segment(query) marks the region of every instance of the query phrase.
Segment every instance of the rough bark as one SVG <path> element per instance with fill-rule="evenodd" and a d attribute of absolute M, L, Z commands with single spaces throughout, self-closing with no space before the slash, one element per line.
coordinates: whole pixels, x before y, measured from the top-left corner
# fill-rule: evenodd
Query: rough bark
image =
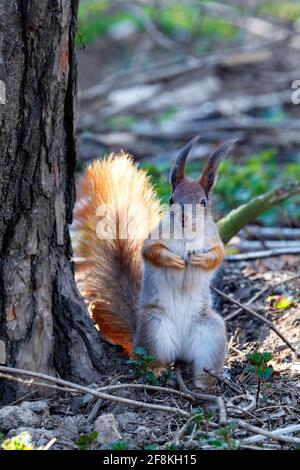
<path fill-rule="evenodd" d="M 68 226 L 72 220 L 72 211 L 75 199 L 74 178 L 76 155 L 74 136 L 74 99 L 76 92 L 76 65 L 74 46 L 78 0 L 0 0 L 0 80 L 6 84 L 6 104 L 0 104 L 0 347 L 0 362 L 17 367 L 52 374 L 58 373 L 63 377 L 78 381 L 92 382 L 105 365 L 103 347 L 90 319 L 75 284 L 71 259 L 72 254 Z M 17 394 L 16 386 L 0 383 L 0 402 L 12 400 Z"/>

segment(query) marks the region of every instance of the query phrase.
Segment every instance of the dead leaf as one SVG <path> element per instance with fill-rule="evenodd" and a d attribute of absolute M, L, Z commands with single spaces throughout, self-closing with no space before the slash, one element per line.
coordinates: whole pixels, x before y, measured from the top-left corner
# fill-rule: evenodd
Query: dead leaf
<path fill-rule="evenodd" d="M 293 305 L 293 299 L 289 297 L 287 297 L 283 295 L 275 295 L 273 296 L 269 296 L 268 299 L 269 304 L 274 308 L 279 310 L 283 310 L 287 309 Z"/>

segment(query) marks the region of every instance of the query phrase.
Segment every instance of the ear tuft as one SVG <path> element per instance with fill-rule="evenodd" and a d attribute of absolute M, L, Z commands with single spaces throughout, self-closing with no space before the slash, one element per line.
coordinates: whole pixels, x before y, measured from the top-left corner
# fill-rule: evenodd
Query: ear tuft
<path fill-rule="evenodd" d="M 185 145 L 178 155 L 176 161 L 175 165 L 171 172 L 170 179 L 170 183 L 171 181 L 173 192 L 174 190 L 178 184 L 182 182 L 184 178 L 184 173 L 185 163 L 190 150 L 193 146 L 195 144 L 200 140 L 200 136 L 197 136 Z"/>
<path fill-rule="evenodd" d="M 228 140 L 224 142 L 222 146 L 217 149 L 211 156 L 199 180 L 199 184 L 201 185 L 205 192 L 207 196 L 208 196 L 215 182 L 216 178 L 217 170 L 221 162 L 226 159 L 228 155 L 230 150 L 237 140 L 238 139 L 231 139 L 233 140 Z"/>

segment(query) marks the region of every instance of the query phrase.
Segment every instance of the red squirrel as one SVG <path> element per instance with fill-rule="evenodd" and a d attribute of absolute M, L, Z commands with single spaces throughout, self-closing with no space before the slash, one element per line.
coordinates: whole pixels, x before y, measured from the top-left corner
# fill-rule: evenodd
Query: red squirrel
<path fill-rule="evenodd" d="M 227 351 L 227 342 L 224 319 L 213 310 L 210 283 L 215 272 L 224 259 L 224 248 L 212 216 L 211 193 L 219 164 L 227 154 L 233 142 L 226 142 L 212 154 L 198 181 L 187 178 L 184 173 L 185 163 L 191 147 L 198 141 L 198 137 L 187 144 L 180 152 L 171 173 L 172 194 L 168 208 L 163 212 L 149 179 L 145 172 L 135 166 L 132 157 L 122 153 L 93 162 L 86 170 L 81 180 L 75 214 L 76 241 L 74 251 L 76 256 L 82 260 L 76 269 L 83 272 L 80 287 L 91 315 L 97 326 L 106 339 L 121 346 L 132 357 L 136 347 L 141 346 L 154 357 L 156 366 L 165 367 L 175 363 L 184 362 L 192 365 L 195 385 L 201 387 L 205 385 L 204 367 L 222 373 Z M 175 226 L 181 230 L 176 234 Z"/>

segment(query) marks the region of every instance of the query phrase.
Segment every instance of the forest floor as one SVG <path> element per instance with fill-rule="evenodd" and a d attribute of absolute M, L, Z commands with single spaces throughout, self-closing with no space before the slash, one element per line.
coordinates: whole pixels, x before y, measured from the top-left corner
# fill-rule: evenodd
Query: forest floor
<path fill-rule="evenodd" d="M 127 389 L 117 391 L 118 396 L 158 405 L 168 406 L 191 412 L 194 417 L 188 420 L 175 414 L 154 410 L 142 410 L 138 408 L 128 408 L 121 404 L 101 402 L 101 413 L 114 415 L 120 432 L 120 439 L 112 447 L 159 449 L 290 449 L 298 445 L 287 437 L 287 442 L 264 436 L 247 426 L 254 426 L 265 431 L 282 430 L 288 426 L 296 425 L 299 434 L 300 404 L 300 357 L 293 353 L 279 337 L 265 325 L 245 312 L 236 313 L 236 307 L 230 302 L 226 302 L 216 299 L 216 306 L 221 315 L 226 319 L 229 342 L 229 352 L 224 375 L 225 381 L 220 380 L 212 392 L 222 394 L 227 411 L 228 425 L 219 426 L 219 415 L 216 407 L 202 400 L 190 401 L 165 393 Z M 285 256 L 249 262 L 235 263 L 226 263 L 217 283 L 219 289 L 246 303 L 251 302 L 256 295 L 257 299 L 251 306 L 254 310 L 270 320 L 299 351 L 300 344 L 300 307 L 299 256 Z M 132 364 L 128 363 L 122 353 L 115 352 L 109 375 L 101 384 L 132 383 L 145 383 L 149 378 L 146 372 L 137 381 Z M 256 351 L 272 353 L 272 360 L 267 364 L 273 368 L 272 376 L 262 382 L 260 392 L 257 398 L 257 375 L 249 371 L 249 361 L 247 355 Z M 283 308 L 275 308 L 279 298 L 291 300 L 290 306 Z M 174 379 L 172 375 L 164 386 L 175 387 Z M 187 374 L 186 383 L 190 389 L 195 391 Z M 85 409 L 86 417 L 91 411 L 91 402 Z M 234 319 L 229 317 L 235 313 Z"/>
<path fill-rule="evenodd" d="M 0 408 L 0 428 L 4 431 L 4 438 L 15 436 L 25 431 L 29 433 L 36 447 L 42 447 L 51 442 L 53 449 L 183 449 L 293 449 L 299 447 L 300 413 L 300 360 L 273 331 L 246 312 L 236 313 L 236 306 L 229 302 L 216 299 L 216 307 L 224 318 L 235 315 L 226 321 L 229 341 L 229 352 L 223 376 L 209 392 L 222 396 L 227 415 L 227 423 L 220 425 L 219 411 L 214 403 L 179 395 L 169 390 L 148 390 L 147 383 L 177 390 L 174 372 L 170 372 L 163 380 L 158 380 L 145 365 L 143 372 L 130 362 L 118 347 L 107 345 L 109 363 L 107 375 L 101 377 L 101 383 L 90 385 L 93 389 L 108 387 L 106 393 L 138 402 L 137 406 L 95 398 L 90 394 L 50 393 L 42 400 L 36 399 L 33 391 L 25 395 L 22 404 L 18 403 Z M 284 256 L 261 260 L 225 264 L 217 283 L 218 288 L 245 303 L 255 300 L 251 305 L 254 310 L 270 320 L 291 343 L 297 349 L 300 344 L 300 307 L 299 256 Z M 272 374 L 262 381 L 258 395 L 258 376 L 249 370 L 250 363 L 246 355 L 257 351 L 263 353 L 271 352 L 272 357 L 267 365 L 272 368 Z M 191 391 L 198 392 L 191 383 L 188 371 L 184 376 L 186 384 Z M 157 409 L 142 409 L 141 403 L 153 404 Z M 278 308 L 278 298 L 287 302 L 285 308 Z M 173 411 L 166 412 L 159 409 L 168 405 Z M 142 384 L 140 389 L 130 388 L 134 384 Z M 264 435 L 276 430 L 277 436 Z M 179 415 L 183 410 L 188 416 Z"/>

